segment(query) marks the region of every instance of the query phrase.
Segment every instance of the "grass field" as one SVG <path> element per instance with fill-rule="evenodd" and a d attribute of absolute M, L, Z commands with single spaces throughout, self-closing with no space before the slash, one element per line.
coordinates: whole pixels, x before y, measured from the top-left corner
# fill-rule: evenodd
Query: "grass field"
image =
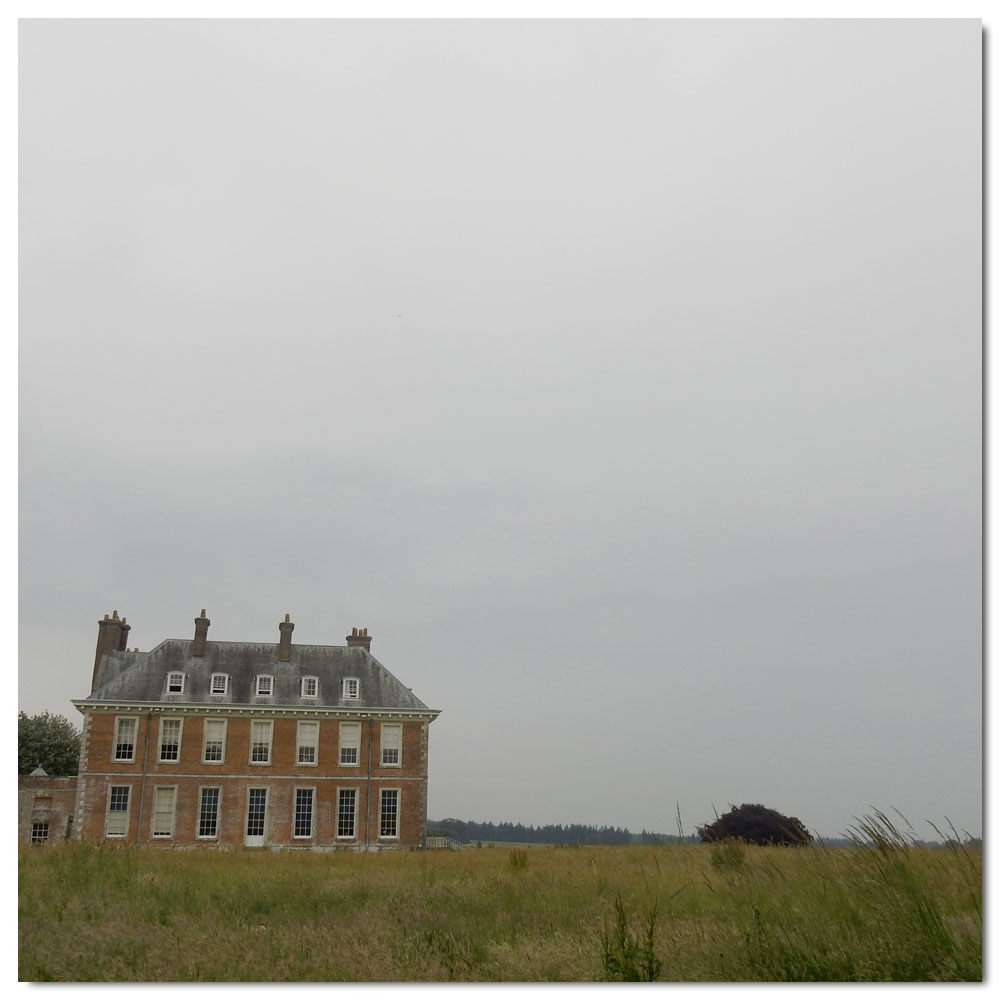
<path fill-rule="evenodd" d="M 763 848 L 738 843 L 652 847 L 502 848 L 379 854 L 172 851 L 78 844 L 21 850 L 19 890 L 20 980 L 25 981 L 506 981 L 511 982 L 657 978 L 664 981 L 976 981 L 982 978 L 982 851 L 918 848 L 876 824 L 881 833 L 870 847 Z"/>

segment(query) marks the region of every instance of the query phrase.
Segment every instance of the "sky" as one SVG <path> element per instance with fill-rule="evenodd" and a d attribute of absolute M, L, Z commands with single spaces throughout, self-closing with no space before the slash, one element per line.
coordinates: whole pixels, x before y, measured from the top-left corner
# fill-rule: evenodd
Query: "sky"
<path fill-rule="evenodd" d="M 69 700 L 88 695 L 99 617 L 118 609 L 140 649 L 193 634 L 193 619 L 206 607 L 215 640 L 277 642 L 277 623 L 290 613 L 298 642 L 340 644 L 354 626 L 369 628 L 373 654 L 441 716 L 431 726 L 429 817 L 624 826 L 687 834 L 733 804 L 760 801 L 836 837 L 873 809 L 898 810 L 924 838 L 948 822 L 976 836 L 982 832 L 982 603 L 981 24 L 977 21 L 231 20 L 22 20 L 19 35 L 19 710 L 79 716 Z"/>

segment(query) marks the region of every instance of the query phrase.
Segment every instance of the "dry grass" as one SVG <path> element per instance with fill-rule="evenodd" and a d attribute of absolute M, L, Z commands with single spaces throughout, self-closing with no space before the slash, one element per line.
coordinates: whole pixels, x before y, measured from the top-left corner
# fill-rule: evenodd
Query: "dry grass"
<path fill-rule="evenodd" d="M 981 978 L 981 852 L 933 850 L 903 846 L 793 849 L 746 847 L 719 860 L 707 846 L 497 849 L 379 854 L 167 851 L 75 844 L 22 850 L 20 861 L 20 979 L 39 981 L 580 981 L 604 977 L 601 951 L 620 896 L 631 931 L 643 935 L 655 906 L 653 945 L 663 981 L 854 981 L 977 980 Z"/>

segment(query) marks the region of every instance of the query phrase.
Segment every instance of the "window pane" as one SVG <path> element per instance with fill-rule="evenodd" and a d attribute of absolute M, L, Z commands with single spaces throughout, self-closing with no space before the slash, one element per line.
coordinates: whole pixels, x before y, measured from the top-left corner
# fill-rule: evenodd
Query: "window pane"
<path fill-rule="evenodd" d="M 154 810 L 152 834 L 155 837 L 171 837 L 173 833 L 173 820 L 175 789 L 157 787 L 154 794 Z"/>
<path fill-rule="evenodd" d="M 177 719 L 161 719 L 160 761 L 175 761 L 179 759 L 179 748 L 180 742 L 181 720 Z"/>
<path fill-rule="evenodd" d="M 398 790 L 382 790 L 381 795 L 380 824 L 380 836 L 387 837 L 397 837 L 398 795 Z"/>
<path fill-rule="evenodd" d="M 131 761 L 134 757 L 134 751 L 137 722 L 135 719 L 118 719 L 116 728 L 115 759 L 120 760 Z"/>
<path fill-rule="evenodd" d="M 401 725 L 393 724 L 382 724 L 381 731 L 382 761 L 383 765 L 398 765 L 400 761 L 401 737 Z"/>
<path fill-rule="evenodd" d="M 205 721 L 205 734 L 204 761 L 222 761 L 224 752 L 225 720 L 210 720 Z"/>
<path fill-rule="evenodd" d="M 254 722 L 252 726 L 251 745 L 251 762 L 265 763 L 269 761 L 270 742 L 271 724 L 266 722 Z"/>
<path fill-rule="evenodd" d="M 129 786 L 112 786 L 110 790 L 107 829 L 107 836 L 123 836 L 127 833 L 129 798 L 130 790 Z"/>
<path fill-rule="evenodd" d="M 353 765 L 358 763 L 358 755 L 360 744 L 360 733 L 361 727 L 359 723 L 340 723 L 340 763 Z"/>
<path fill-rule="evenodd" d="M 355 821 L 356 789 L 341 789 L 338 798 L 338 824 L 337 837 L 355 837 Z"/>
<path fill-rule="evenodd" d="M 300 722 L 298 726 L 298 740 L 297 763 L 316 763 L 316 753 L 318 741 L 318 723 Z"/>
<path fill-rule="evenodd" d="M 203 788 L 201 792 L 198 833 L 199 837 L 216 837 L 218 833 L 218 815 L 220 788 Z"/>
<path fill-rule="evenodd" d="M 246 836 L 263 836 L 265 831 L 266 797 L 266 789 L 249 789 L 247 824 Z"/>
<path fill-rule="evenodd" d="M 296 789 L 296 796 L 294 826 L 294 837 L 310 837 L 312 830 L 311 824 L 312 820 L 313 789 Z"/>

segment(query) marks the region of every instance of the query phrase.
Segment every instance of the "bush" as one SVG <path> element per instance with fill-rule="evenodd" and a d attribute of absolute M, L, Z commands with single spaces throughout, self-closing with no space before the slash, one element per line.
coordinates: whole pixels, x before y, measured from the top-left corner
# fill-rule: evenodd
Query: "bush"
<path fill-rule="evenodd" d="M 799 846 L 811 843 L 812 837 L 798 818 L 785 816 L 777 811 L 758 804 L 743 804 L 716 818 L 715 822 L 697 828 L 703 842 L 710 843 L 728 839 L 738 839 L 750 844 Z"/>

